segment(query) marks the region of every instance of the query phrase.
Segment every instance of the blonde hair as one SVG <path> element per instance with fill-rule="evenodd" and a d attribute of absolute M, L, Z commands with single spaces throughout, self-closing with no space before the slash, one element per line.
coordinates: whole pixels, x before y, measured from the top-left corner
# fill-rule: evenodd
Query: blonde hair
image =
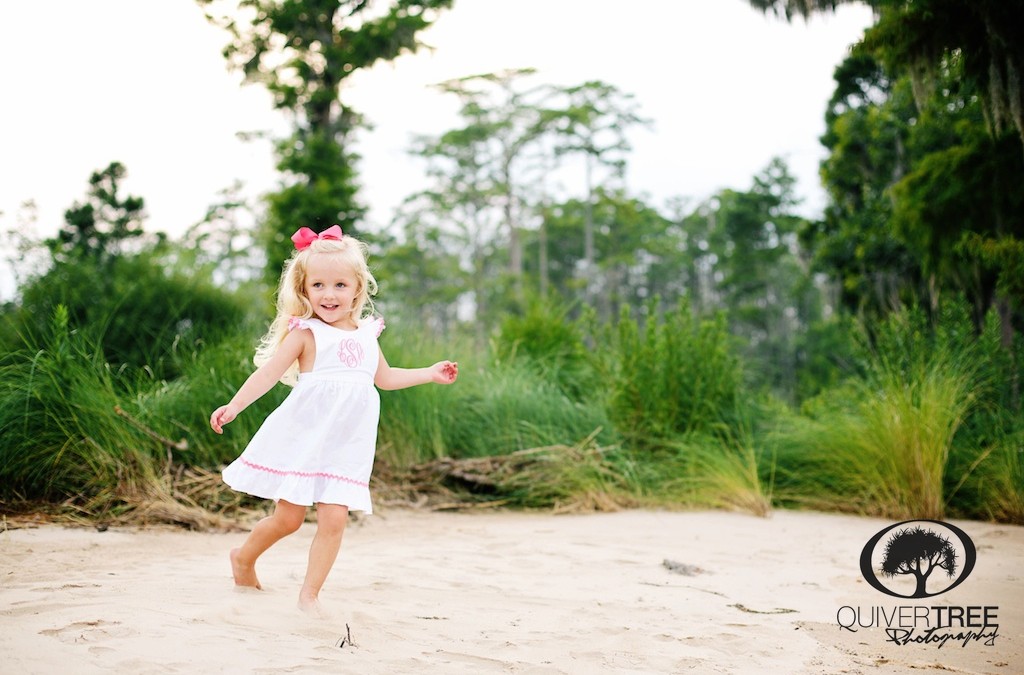
<path fill-rule="evenodd" d="M 267 332 L 262 338 L 254 356 L 254 362 L 258 367 L 269 361 L 289 332 L 289 322 L 294 317 L 305 319 L 311 318 L 315 313 L 305 291 L 308 263 L 312 255 L 328 255 L 349 266 L 355 274 L 358 285 L 352 313 L 357 321 L 373 315 L 374 309 L 371 296 L 377 293 L 377 283 L 368 266 L 366 244 L 346 234 L 341 240 L 319 239 L 312 241 L 308 247 L 294 252 L 284 266 L 276 297 L 276 315 Z M 292 386 L 297 382 L 298 364 L 296 360 L 280 379 L 284 383 Z"/>

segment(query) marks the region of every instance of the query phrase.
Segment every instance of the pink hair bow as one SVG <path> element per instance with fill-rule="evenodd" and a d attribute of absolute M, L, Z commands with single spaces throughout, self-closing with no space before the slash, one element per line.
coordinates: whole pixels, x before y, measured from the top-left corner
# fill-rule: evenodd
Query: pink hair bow
<path fill-rule="evenodd" d="M 302 250 L 308 247 L 313 241 L 318 239 L 335 240 L 341 240 L 343 237 L 343 232 L 339 225 L 334 225 L 319 234 L 307 227 L 303 227 L 296 231 L 291 237 L 297 250 Z"/>

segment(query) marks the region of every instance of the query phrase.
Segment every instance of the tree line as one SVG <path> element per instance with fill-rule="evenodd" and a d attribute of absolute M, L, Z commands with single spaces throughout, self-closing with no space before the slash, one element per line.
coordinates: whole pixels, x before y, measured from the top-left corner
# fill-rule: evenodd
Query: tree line
<path fill-rule="evenodd" d="M 231 287 L 257 277 L 274 283 L 292 231 L 301 225 L 322 229 L 336 222 L 373 243 L 383 283 L 382 307 L 445 336 L 469 330 L 483 345 L 507 314 L 523 313 L 530 304 L 567 304 L 570 318 L 589 312 L 610 321 L 625 307 L 656 314 L 684 299 L 699 317 L 724 312 L 757 383 L 798 401 L 834 380 L 842 364 L 820 356 L 844 329 L 837 317 L 877 319 L 902 306 L 919 305 L 934 314 L 943 299 L 967 301 L 979 331 L 990 308 L 998 313 L 1004 347 L 1010 351 L 1024 324 L 1024 146 L 1020 115 L 1021 44 L 1005 28 L 1024 15 L 1024 3 L 873 3 L 877 20 L 835 71 L 835 92 L 827 107 L 821 177 L 830 199 L 820 220 L 797 216 L 793 180 L 783 159 L 775 158 L 746 187 L 726 189 L 697 203 L 682 197 L 660 206 L 626 190 L 631 132 L 648 125 L 634 96 L 602 80 L 561 87 L 547 84 L 530 68 L 474 75 L 436 85 L 439 92 L 460 102 L 458 126 L 416 139 L 410 152 L 425 164 L 430 186 L 406 199 L 384 231 L 364 231 L 358 188 L 358 159 L 351 147 L 363 117 L 343 101 L 342 85 L 354 71 L 420 48 L 417 35 L 453 4 L 448 0 L 408 1 L 384 5 L 332 0 L 198 0 L 208 17 L 231 36 L 223 52 L 229 65 L 273 93 L 275 106 L 288 114 L 294 131 L 275 144 L 283 184 L 267 198 L 255 231 L 239 227 L 236 211 L 249 208 L 230 190 L 174 249 L 141 229 L 142 199 L 117 193 L 126 168 L 115 162 L 91 177 L 89 199 L 68 209 L 65 226 L 50 244 L 54 264 L 83 258 L 102 264 L 149 241 L 177 266 L 206 268 L 218 283 Z M 834 10 L 842 2 L 751 2 L 751 6 L 789 18 Z M 577 187 L 575 193 L 562 185 L 567 175 Z"/>
<path fill-rule="evenodd" d="M 508 311 L 521 311 L 528 302 L 568 302 L 613 318 L 623 305 L 646 306 L 657 296 L 668 307 L 684 296 L 698 314 L 727 311 L 733 331 L 770 384 L 796 393 L 796 370 L 813 366 L 806 339 L 813 326 L 836 314 L 877 319 L 903 305 L 919 305 L 934 313 L 942 299 L 964 298 L 979 328 L 991 307 L 999 314 L 1004 346 L 1009 350 L 1024 324 L 1024 208 L 1024 127 L 1019 116 L 1023 42 L 1012 33 L 1024 15 L 1022 2 L 902 2 L 872 0 L 877 19 L 835 71 L 836 90 L 827 108 L 821 176 L 830 198 L 822 219 L 798 217 L 792 177 L 781 159 L 773 159 L 746 188 L 725 190 L 695 205 L 682 198 L 662 207 L 625 190 L 630 130 L 646 124 L 632 95 L 600 80 L 561 88 L 539 83 L 533 70 L 514 70 L 476 75 L 438 84 L 439 92 L 459 100 L 459 126 L 416 141 L 413 151 L 427 166 L 431 187 L 407 199 L 386 231 L 365 233 L 387 256 L 381 257 L 388 305 L 445 335 L 469 320 L 482 341 Z M 418 48 L 417 36 L 452 2 L 403 2 L 375 12 L 363 2 L 261 0 L 228 4 L 232 10 L 251 10 L 244 21 L 237 12 L 216 17 L 233 37 L 224 53 L 251 81 L 265 84 L 295 121 L 295 134 L 277 145 L 286 186 L 270 196 L 261 240 L 280 249 L 297 225 L 325 226 L 337 222 L 357 233 L 361 225 L 354 157 L 348 148 L 361 117 L 342 101 L 340 85 L 355 70 Z M 791 18 L 836 10 L 842 1 L 751 0 L 752 7 Z M 567 195 L 557 181 L 569 165 L 582 191 Z M 281 251 L 268 251 L 268 275 L 274 276 Z"/>

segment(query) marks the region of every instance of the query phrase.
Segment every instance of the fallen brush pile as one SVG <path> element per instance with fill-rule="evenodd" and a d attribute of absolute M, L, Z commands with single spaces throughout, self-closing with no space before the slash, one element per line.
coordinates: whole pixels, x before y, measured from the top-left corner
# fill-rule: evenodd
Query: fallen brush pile
<path fill-rule="evenodd" d="M 377 501 L 383 504 L 406 505 L 440 510 L 496 507 L 549 508 L 557 512 L 612 511 L 635 505 L 618 472 L 613 469 L 605 456 L 605 451 L 589 438 L 575 446 L 558 445 L 524 450 L 505 455 L 457 459 L 444 457 L 399 470 L 381 464 L 376 470 L 372 490 Z"/>
<path fill-rule="evenodd" d="M 547 508 L 559 512 L 612 511 L 635 505 L 617 472 L 612 470 L 602 449 L 589 438 L 574 446 L 561 445 L 524 450 L 507 455 L 460 459 L 442 458 L 399 469 L 379 460 L 370 484 L 375 503 L 382 506 L 452 510 L 500 507 Z M 145 471 L 133 476 L 125 475 L 118 485 L 93 495 L 74 495 L 58 503 L 16 502 L 0 503 L 6 528 L 13 529 L 46 521 L 101 528 L 122 525 L 174 525 L 197 531 L 228 531 L 242 529 L 269 513 L 273 503 L 236 492 L 224 484 L 219 471 L 168 463 L 159 476 Z M 315 510 L 311 508 L 309 518 L 315 518 Z"/>

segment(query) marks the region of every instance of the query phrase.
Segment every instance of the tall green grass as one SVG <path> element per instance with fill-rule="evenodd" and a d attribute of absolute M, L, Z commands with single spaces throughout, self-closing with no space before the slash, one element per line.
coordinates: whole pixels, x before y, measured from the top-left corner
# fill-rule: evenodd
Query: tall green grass
<path fill-rule="evenodd" d="M 549 379 L 537 359 L 524 353 L 498 361 L 491 353 L 477 351 L 468 340 L 445 344 L 427 340 L 399 325 L 389 327 L 381 339 L 382 347 L 391 365 L 423 365 L 445 358 L 459 361 L 459 380 L 454 386 L 431 386 L 381 393 L 382 404 L 379 455 L 386 461 L 401 468 L 444 456 L 460 458 L 508 454 L 520 450 L 562 444 L 572 445 L 596 433 L 597 441 L 605 445 L 614 441 L 610 424 L 599 402 L 587 402 L 574 399 L 559 382 Z"/>
<path fill-rule="evenodd" d="M 128 382 L 140 381 L 114 369 L 106 362 L 99 346 L 88 336 L 72 328 L 64 306 L 55 307 L 48 330 L 26 337 L 22 349 L 6 352 L 0 362 L 0 500 L 48 500 L 92 517 L 141 521 L 155 520 L 202 528 L 225 525 L 218 516 L 202 506 L 180 487 L 181 470 L 185 468 L 177 456 L 188 444 L 165 429 L 155 429 L 143 422 L 145 398 L 135 397 Z"/>
<path fill-rule="evenodd" d="M 477 361 L 468 341 L 457 340 L 453 344 L 424 338 L 416 327 L 396 318 L 388 320 L 387 328 L 380 337 L 381 348 L 390 365 L 397 367 L 418 367 L 446 359 L 457 361 L 460 367 L 459 382 L 454 387 L 426 386 L 403 390 L 381 392 L 381 423 L 379 428 L 377 457 L 392 466 L 402 468 L 450 454 L 445 435 L 448 427 L 457 410 L 453 405 L 454 395 L 482 364 Z"/>
<path fill-rule="evenodd" d="M 581 319 L 569 320 L 570 306 L 559 308 L 537 301 L 528 307 L 523 315 L 511 315 L 504 320 L 492 345 L 495 363 L 530 370 L 542 380 L 554 386 L 574 401 L 594 400 L 594 393 L 602 387 L 603 382 L 595 366 L 595 350 L 587 346 L 588 337 L 595 344 L 593 311 L 585 308 Z"/>
<path fill-rule="evenodd" d="M 491 492 L 487 497 L 493 503 L 524 508 L 548 508 L 556 512 L 611 511 L 641 504 L 634 475 L 622 470 L 620 448 L 597 445 L 594 434 L 572 445 L 561 444 L 521 450 L 499 457 L 471 459 L 462 463 L 471 468 L 484 469 Z"/>
<path fill-rule="evenodd" d="M 829 391 L 805 407 L 807 416 L 785 418 L 775 439 L 778 444 L 783 499 L 819 508 L 848 510 L 893 518 L 944 518 L 956 488 L 950 489 L 947 468 L 957 435 L 976 406 L 980 383 L 974 350 L 965 343 L 928 339 L 921 329 L 921 318 L 908 313 L 896 314 L 878 328 L 875 344 L 866 350 L 863 375 Z"/>
<path fill-rule="evenodd" d="M 1019 384 L 1024 378 L 1024 340 L 1018 335 L 1012 350 L 1002 345 L 1002 329 L 996 311 L 991 311 L 986 315 L 980 334 L 963 329 L 969 323 L 964 310 L 954 306 L 945 310 L 941 325 L 953 328 L 943 328 L 941 339 L 958 345 L 958 351 L 969 355 L 977 371 L 976 385 L 972 393 L 975 403 L 961 430 L 957 434 L 946 471 L 946 488 L 951 497 L 952 510 L 956 515 L 1010 522 L 1024 523 L 1024 414 L 1021 407 Z"/>
<path fill-rule="evenodd" d="M 130 491 L 153 478 L 152 445 L 114 411 L 124 402 L 114 387 L 114 375 L 96 347 L 69 327 L 66 309 L 59 305 L 54 312 L 48 333 L 38 342 L 27 343 L 21 351 L 6 354 L 0 368 L 0 463 L 5 493 L 20 492 L 37 497 L 56 498 L 78 495 L 87 500 L 113 488 Z"/>
<path fill-rule="evenodd" d="M 739 511 L 761 516 L 767 516 L 772 510 L 772 480 L 763 478 L 762 473 L 772 473 L 771 460 L 757 448 L 741 440 L 704 434 L 697 434 L 666 442 L 658 450 L 647 447 L 641 451 L 621 451 L 612 453 L 611 458 L 615 469 L 623 478 L 634 505 L 652 508 L 669 508 L 678 509 L 709 508 Z"/>
<path fill-rule="evenodd" d="M 716 438 L 694 447 L 694 504 L 747 512 L 766 517 L 771 511 L 774 474 L 774 460 L 746 428 L 726 429 Z"/>
<path fill-rule="evenodd" d="M 115 386 L 116 376 L 96 345 L 68 325 L 67 309 L 59 305 L 54 311 L 49 329 L 39 342 L 28 341 L 22 350 L 5 354 L 0 369 L 0 483 L 4 498 L 24 497 L 57 500 L 91 514 L 107 514 L 127 504 L 137 506 L 167 498 L 166 484 L 162 479 L 168 448 L 160 441 L 139 428 L 125 407 L 127 402 Z"/>
<path fill-rule="evenodd" d="M 678 438 L 694 432 L 705 432 L 732 421 L 730 417 L 739 405 L 742 376 L 739 361 L 731 347 L 724 317 L 720 316 L 710 320 L 695 318 L 685 303 L 658 318 L 655 302 L 646 308 L 646 317 L 641 321 L 633 317 L 628 307 L 623 310 L 614 332 L 609 334 L 603 362 L 609 414 L 616 428 L 632 446 L 659 445 L 664 441 Z"/>
<path fill-rule="evenodd" d="M 926 518 L 945 517 L 948 501 L 944 488 L 944 476 L 955 436 L 974 404 L 974 372 L 971 363 L 958 355 L 939 353 L 934 354 L 909 372 L 896 367 L 883 356 L 879 357 L 878 367 L 866 384 L 868 389 L 860 408 L 860 420 L 863 424 L 854 446 L 880 473 L 877 487 L 881 502 L 898 511 L 893 515 Z"/>
<path fill-rule="evenodd" d="M 1009 522 L 1024 524 L 1024 428 L 1007 435 L 997 441 L 983 458 L 985 462 L 968 475 L 967 483 L 972 488 L 971 492 L 981 498 L 971 503 L 970 515 L 1000 522 Z"/>
<path fill-rule="evenodd" d="M 392 366 L 417 366 L 448 358 L 460 361 L 460 380 L 453 386 L 427 386 L 382 394 L 378 456 L 385 476 L 413 476 L 422 471 L 493 472 L 490 478 L 457 488 L 471 501 L 568 510 L 632 507 L 737 509 L 763 515 L 775 504 L 847 511 L 897 518 L 979 517 L 1024 522 L 1024 422 L 1013 412 L 1007 387 L 1013 362 L 999 345 L 996 324 L 974 336 L 963 313 L 931 318 L 905 312 L 866 331 L 858 369 L 797 410 L 743 390 L 740 365 L 721 320 L 699 320 L 683 306 L 662 316 L 624 313 L 616 326 L 567 321 L 564 314 L 539 308 L 505 324 L 488 349 L 479 349 L 472 338 L 436 341 L 396 319 L 380 339 Z M 32 498 L 68 503 L 93 514 L 173 512 L 173 504 L 198 505 L 175 481 L 188 466 L 201 470 L 212 490 L 218 469 L 238 455 L 263 420 L 290 390 L 282 384 L 248 409 L 218 437 L 207 425 L 211 410 L 228 399 L 252 370 L 252 349 L 263 327 L 257 319 L 214 341 L 177 340 L 160 355 L 178 376 L 163 380 L 145 369 L 110 366 L 91 331 L 80 331 L 59 307 L 46 329 L 23 336 L 21 346 L 0 355 L 0 499 Z M 212 509 L 225 509 L 236 502 L 219 497 L 204 502 Z"/>
<path fill-rule="evenodd" d="M 237 457 L 268 414 L 287 396 L 291 388 L 279 383 L 268 393 L 253 403 L 218 435 L 209 427 L 209 417 L 214 409 L 228 401 L 254 369 L 253 354 L 261 332 L 260 326 L 254 321 L 238 325 L 235 333 L 212 344 L 196 343 L 187 345 L 179 343 L 173 356 L 181 376 L 172 380 L 153 380 L 137 383 L 131 388 L 133 406 L 146 426 L 172 438 L 184 440 L 187 447 L 174 453 L 176 462 L 215 470 Z"/>
<path fill-rule="evenodd" d="M 472 358 L 460 358 L 460 379 L 456 386 L 383 393 L 380 458 L 400 468 L 445 457 L 463 459 L 467 471 L 479 472 L 489 456 L 515 456 L 509 463 L 495 462 L 496 480 L 483 482 L 488 497 L 513 505 L 576 508 L 582 503 L 598 508 L 625 506 L 725 507 L 765 514 L 770 508 L 770 488 L 760 476 L 765 464 L 749 432 L 734 431 L 727 421 L 735 419 L 741 375 L 722 321 L 699 321 L 685 306 L 643 327 L 626 312 L 616 326 L 594 326 L 590 317 L 568 323 L 563 312 L 536 305 L 523 317 L 506 320 L 490 355 L 467 350 Z M 393 364 L 392 349 L 406 360 L 424 362 L 443 354 L 443 346 L 391 336 L 384 348 Z M 518 469 L 505 477 L 509 465 Z"/>

